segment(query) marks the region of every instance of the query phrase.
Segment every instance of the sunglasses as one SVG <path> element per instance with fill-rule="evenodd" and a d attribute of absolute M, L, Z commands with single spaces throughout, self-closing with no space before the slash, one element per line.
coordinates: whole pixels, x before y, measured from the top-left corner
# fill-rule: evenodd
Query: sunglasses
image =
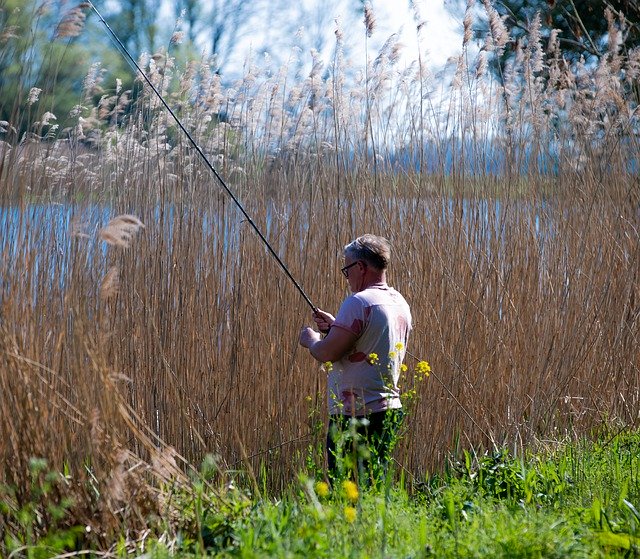
<path fill-rule="evenodd" d="M 356 261 L 354 262 L 341 268 L 341 272 L 347 279 L 348 277 L 348 270 L 352 267 L 359 263 L 361 261 Z"/>

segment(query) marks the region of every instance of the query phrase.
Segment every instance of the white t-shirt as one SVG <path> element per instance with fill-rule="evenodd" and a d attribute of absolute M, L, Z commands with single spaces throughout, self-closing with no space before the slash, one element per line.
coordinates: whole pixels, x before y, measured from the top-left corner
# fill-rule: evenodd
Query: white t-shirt
<path fill-rule="evenodd" d="M 401 294 L 384 283 L 378 283 L 348 297 L 340 307 L 332 328 L 342 328 L 356 335 L 358 340 L 348 354 L 332 364 L 328 377 L 328 395 L 329 413 L 359 416 L 402 407 L 399 395 L 398 382 L 411 327 L 411 316 L 409 306 Z"/>

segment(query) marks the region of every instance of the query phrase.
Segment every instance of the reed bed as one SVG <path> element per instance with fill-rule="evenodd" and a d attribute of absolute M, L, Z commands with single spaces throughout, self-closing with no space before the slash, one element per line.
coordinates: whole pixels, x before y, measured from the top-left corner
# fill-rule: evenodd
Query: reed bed
<path fill-rule="evenodd" d="M 205 60 L 179 69 L 167 52 L 140 61 L 317 307 L 335 312 L 347 291 L 339 270 L 342 245 L 366 231 L 391 239 L 395 254 L 388 280 L 410 301 L 414 322 L 410 353 L 431 363 L 433 375 L 421 383 L 413 379 L 411 359 L 403 388 L 417 391 L 397 458 L 398 467 L 417 480 L 439 468 L 457 445 L 479 449 L 505 444 L 516 448 L 590 433 L 593 429 L 637 427 L 640 404 L 639 283 L 640 263 L 637 105 L 632 94 L 640 69 L 640 52 L 621 53 L 616 42 L 596 66 L 569 67 L 553 41 L 543 49 L 536 24 L 499 81 L 486 71 L 486 57 L 501 53 L 507 31 L 495 26 L 478 55 L 466 35 L 460 56 L 437 82 L 421 60 L 401 69 L 393 36 L 354 81 L 354 68 L 338 54 L 332 61 L 313 60 L 311 73 L 292 83 L 286 67 L 277 72 L 248 63 L 246 75 L 236 84 L 224 85 Z M 314 423 L 325 411 L 324 374 L 297 342 L 299 329 L 311 322 L 311 310 L 148 90 L 132 101 L 132 93 L 92 79 L 66 136 L 50 140 L 40 118 L 34 132 L 0 150 L 0 360 L 0 450 L 4 481 L 21 484 L 31 458 L 38 457 L 83 479 L 96 478 L 97 492 L 114 502 L 103 514 L 118 510 L 117 502 L 155 503 L 134 481 L 115 483 L 114 472 L 163 476 L 163 463 L 175 472 L 216 453 L 223 470 L 267 471 L 270 490 L 281 490 L 304 466 L 309 448 L 322 442 Z M 129 518 L 143 518 L 132 504 Z"/>

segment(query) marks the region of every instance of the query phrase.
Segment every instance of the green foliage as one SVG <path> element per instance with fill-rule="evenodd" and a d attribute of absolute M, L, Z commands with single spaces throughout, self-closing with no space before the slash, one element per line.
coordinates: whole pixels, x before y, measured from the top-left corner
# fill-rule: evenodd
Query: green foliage
<path fill-rule="evenodd" d="M 581 442 L 542 449 L 523 458 L 513 456 L 504 448 L 480 455 L 465 451 L 444 475 L 433 476 L 409 489 L 402 486 L 358 487 L 349 480 L 329 486 L 304 475 L 279 499 L 250 499 L 245 491 L 228 484 L 224 495 L 212 485 L 221 473 L 214 457 L 207 458 L 187 491 L 168 486 L 161 489 L 178 512 L 178 518 L 168 519 L 164 532 L 152 532 L 143 545 L 148 557 L 194 556 L 239 557 L 402 557 L 411 558 L 498 557 L 502 558 L 577 557 L 635 557 L 640 551 L 640 472 L 640 433 L 621 434 L 597 443 Z M 6 552 L 16 551 L 16 556 L 43 557 L 69 550 L 81 543 L 79 529 L 56 529 L 56 519 L 64 517 L 68 504 L 55 500 L 53 488 L 61 477 L 47 472 L 46 464 L 34 459 L 31 466 L 32 488 L 29 500 L 18 507 L 15 494 L 3 486 L 0 504 L 3 518 L 9 518 L 10 532 L 4 543 Z M 109 545 L 121 557 L 144 549 L 123 536 L 121 541 Z"/>
<path fill-rule="evenodd" d="M 312 478 L 321 478 L 323 472 L 325 460 L 324 454 L 325 442 L 325 424 L 324 417 L 320 408 L 319 403 L 324 396 L 318 392 L 315 397 L 307 396 L 306 401 L 309 405 L 309 409 L 307 415 L 307 420 L 312 443 L 307 447 L 304 459 L 306 471 Z"/>
<path fill-rule="evenodd" d="M 207 456 L 203 462 L 199 475 L 193 477 L 191 492 L 179 491 L 175 497 L 175 508 L 181 512 L 175 527 L 177 540 L 182 550 L 198 553 L 204 553 L 205 549 L 218 551 L 231 550 L 237 546 L 237 529 L 244 516 L 248 513 L 250 502 L 246 494 L 232 484 L 228 485 L 222 498 L 219 492 L 213 490 L 212 482 L 219 472 L 217 461 L 213 456 Z"/>
<path fill-rule="evenodd" d="M 434 476 L 413 496 L 401 488 L 361 489 L 353 501 L 346 488 L 339 484 L 330 489 L 303 476 L 299 490 L 278 501 L 259 501 L 235 528 L 235 548 L 222 552 L 222 556 L 258 557 L 308 556 L 319 557 L 579 557 L 621 557 L 637 552 L 638 511 L 625 497 L 605 511 L 598 502 L 590 512 L 586 507 L 589 489 L 616 490 L 618 497 L 628 494 L 628 488 L 635 483 L 634 494 L 637 498 L 637 479 L 628 475 L 638 468 L 638 435 L 628 435 L 604 445 L 568 445 L 521 460 L 501 449 L 474 460 L 471 453 L 445 476 Z M 578 481 L 571 479 L 571 472 L 579 472 Z M 621 462 L 622 468 L 611 467 Z"/>
<path fill-rule="evenodd" d="M 528 463 L 521 459 L 512 456 L 508 450 L 503 447 L 474 459 L 471 453 L 467 451 L 463 452 L 464 460 L 454 462 L 453 470 L 465 480 L 473 490 L 488 497 L 523 504 L 554 504 L 569 487 L 572 482 L 567 472 L 553 464 L 541 460 L 537 457 L 532 457 Z"/>
<path fill-rule="evenodd" d="M 28 474 L 30 482 L 27 492 L 23 494 L 15 487 L 0 484 L 0 531 L 5 537 L 0 543 L 0 552 L 5 551 L 9 554 L 25 551 L 25 556 L 36 559 L 43 558 L 74 549 L 83 536 L 84 530 L 82 526 L 67 526 L 66 517 L 73 504 L 72 498 L 66 496 L 62 487 L 64 480 L 60 474 L 49 470 L 45 460 L 35 458 L 30 461 Z"/>

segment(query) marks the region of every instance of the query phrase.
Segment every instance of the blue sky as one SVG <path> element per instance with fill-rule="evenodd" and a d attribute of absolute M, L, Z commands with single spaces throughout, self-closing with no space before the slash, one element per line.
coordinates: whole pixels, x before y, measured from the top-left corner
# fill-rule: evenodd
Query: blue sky
<path fill-rule="evenodd" d="M 294 29 L 307 33 L 321 33 L 325 38 L 327 48 L 334 44 L 335 19 L 340 20 L 346 41 L 350 43 L 350 56 L 357 67 L 366 59 L 363 17 L 355 15 L 360 4 L 359 0 L 299 0 L 300 4 L 289 3 L 291 19 L 286 22 L 270 21 L 260 18 L 250 21 L 235 48 L 228 69 L 232 74 L 240 71 L 249 53 L 260 56 L 261 46 L 268 42 L 284 54 L 295 44 Z M 413 0 L 424 23 L 421 33 L 421 57 L 432 70 L 442 67 L 449 57 L 458 53 L 460 49 L 462 24 L 445 9 L 445 0 Z M 418 46 L 414 13 L 409 0 L 369 0 L 376 18 L 376 27 L 372 38 L 367 41 L 369 57 L 374 56 L 391 34 L 400 33 L 403 46 L 403 59 L 407 64 L 418 58 Z M 169 20 L 175 17 L 174 0 L 164 0 L 162 11 Z M 284 36 L 278 35 L 279 27 L 286 30 Z M 331 54 L 323 51 L 322 57 Z M 283 12 L 276 12 L 280 18 Z M 302 54 L 306 59 L 308 52 Z"/>
<path fill-rule="evenodd" d="M 422 46 L 427 52 L 427 63 L 431 66 L 438 67 L 443 65 L 449 57 L 459 52 L 461 44 L 461 35 L 462 23 L 453 18 L 450 13 L 445 10 L 444 0 L 415 0 L 423 19 L 427 22 L 421 33 Z M 407 1 L 389 0 L 374 0 L 373 5 L 374 12 L 377 12 L 377 20 L 381 27 L 389 34 L 402 29 L 402 41 L 406 46 L 405 56 L 411 59 L 417 58 L 416 54 L 417 44 L 413 14 Z"/>

